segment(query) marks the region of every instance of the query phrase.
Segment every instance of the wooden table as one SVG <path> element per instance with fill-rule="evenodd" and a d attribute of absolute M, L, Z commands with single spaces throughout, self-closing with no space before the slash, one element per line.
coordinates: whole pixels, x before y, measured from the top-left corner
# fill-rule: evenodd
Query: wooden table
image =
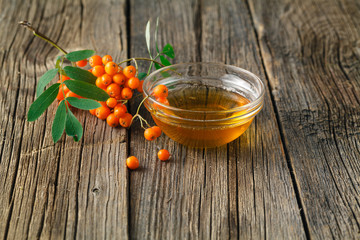
<path fill-rule="evenodd" d="M 211 239 L 360 239 L 360 2 L 356 0 L 282 0 L 276 1 L 242 0 L 122 1 L 44 1 L 15 1 L 1 1 L 0 28 L 1 89 L 0 198 L 0 239 Z M 28 20 L 67 50 L 95 49 L 99 55 L 110 54 L 116 59 L 147 56 L 144 33 L 147 20 L 151 19 L 154 27 L 156 16 L 160 17 L 159 41 L 161 46 L 170 42 L 174 47 L 176 55 L 175 62 L 214 61 L 235 65 L 250 70 L 262 78 L 266 84 L 265 107 L 243 136 L 229 144 L 215 149 L 201 150 L 188 149 L 163 136 L 156 143 L 146 141 L 138 123 L 129 130 L 111 128 L 85 111 L 74 112 L 84 126 L 84 136 L 78 144 L 64 135 L 58 143 L 54 144 L 51 137 L 51 123 L 54 117 L 55 104 L 36 122 L 26 122 L 26 115 L 30 105 L 34 100 L 36 82 L 47 69 L 53 68 L 58 51 L 16 24 L 21 20 Z M 137 155 L 142 165 L 137 171 L 129 171 L 125 165 L 125 158 L 130 155 Z M 173 156 L 169 162 L 163 163 L 156 159 L 157 148 L 168 148 Z M 129 109 L 133 114 L 140 99 L 129 102 Z M 141 114 L 150 120 L 150 115 L 142 108 Z M 142 62 L 141 69 L 148 65 Z"/>

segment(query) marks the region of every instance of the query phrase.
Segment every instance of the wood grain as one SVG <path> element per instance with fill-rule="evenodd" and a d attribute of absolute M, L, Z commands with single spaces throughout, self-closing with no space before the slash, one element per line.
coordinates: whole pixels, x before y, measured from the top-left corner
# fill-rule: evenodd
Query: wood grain
<path fill-rule="evenodd" d="M 289 161 L 293 170 L 311 237 L 315 239 L 360 239 L 360 169 L 359 165 L 360 153 L 359 149 L 360 137 L 359 127 L 360 123 L 360 81 L 359 42 L 360 6 L 358 1 L 333 1 L 276 1 L 268 5 L 260 1 L 250 1 L 251 12 L 260 45 L 266 71 L 268 75 L 277 113 L 279 119 Z"/>
<path fill-rule="evenodd" d="M 226 146 L 214 149 L 202 150 L 186 149 L 163 136 L 155 143 L 144 141 L 141 128 L 134 126 L 131 132 L 130 152 L 139 155 L 142 170 L 130 173 L 130 212 L 131 226 L 130 235 L 136 239 L 155 238 L 178 239 L 211 239 L 238 239 L 260 238 L 305 239 L 305 233 L 280 137 L 270 98 L 267 91 L 265 107 L 247 132 L 237 140 Z M 147 55 L 142 32 L 138 31 L 151 16 L 160 16 L 160 44 L 171 43 L 176 51 L 176 62 L 197 61 L 217 61 L 237 65 L 250 70 L 265 79 L 254 30 L 251 26 L 251 19 L 245 2 L 227 1 L 225 5 L 217 1 L 181 1 L 159 2 L 137 1 L 131 8 L 132 23 L 131 34 L 131 55 Z M 168 148 L 174 155 L 169 163 L 163 163 L 156 159 L 157 148 Z M 146 112 L 142 111 L 143 116 L 151 117 Z"/>
<path fill-rule="evenodd" d="M 33 23 L 35 27 L 39 26 L 39 30 L 60 43 L 62 47 L 69 51 L 77 49 L 94 48 L 101 54 L 112 52 L 113 58 L 127 58 L 127 44 L 125 10 L 126 6 L 125 2 L 98 1 L 58 1 L 54 2 L 42 1 L 33 1 L 29 2 L 17 1 L 8 2 L 3 1 L 0 25 L 5 31 L 0 41 L 2 63 L 0 69 L 2 75 L 1 106 L 1 129 L 0 196 L 0 239 L 28 239 L 113 238 L 120 236 L 124 239 L 128 237 L 128 224 L 127 220 L 128 206 L 128 176 L 124 160 L 127 154 L 126 131 L 107 127 L 104 123 L 84 111 L 74 111 L 84 127 L 84 136 L 81 142 L 75 144 L 72 139 L 63 137 L 57 144 L 53 144 L 51 137 L 51 123 L 55 113 L 55 104 L 41 117 L 34 123 L 26 122 L 26 113 L 35 96 L 35 83 L 47 69 L 54 67 L 54 59 L 58 53 L 46 43 L 33 37 L 29 32 L 17 26 L 18 21 L 26 19 Z"/>

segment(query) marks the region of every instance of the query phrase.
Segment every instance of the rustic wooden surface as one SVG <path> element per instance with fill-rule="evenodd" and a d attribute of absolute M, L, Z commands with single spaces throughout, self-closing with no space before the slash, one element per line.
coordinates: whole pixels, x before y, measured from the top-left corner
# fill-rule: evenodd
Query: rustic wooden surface
<path fill-rule="evenodd" d="M 242 0 L 124 1 L 6 1 L 0 2 L 0 31 L 1 87 L 0 104 L 1 124 L 0 165 L 0 239 L 218 239 L 360 239 L 360 5 L 358 1 L 288 0 L 275 1 Z M 243 136 L 228 145 L 210 150 L 195 150 L 184 147 L 163 136 L 155 143 L 144 140 L 141 128 L 136 124 L 129 131 L 111 128 L 86 112 L 79 111 L 75 113 L 84 126 L 84 137 L 78 144 L 65 136 L 55 145 L 51 138 L 51 123 L 55 113 L 54 105 L 34 123 L 26 122 L 26 112 L 34 99 L 36 82 L 45 71 L 53 67 L 57 51 L 16 25 L 18 21 L 27 19 L 67 50 L 91 48 L 101 54 L 110 54 L 117 59 L 147 55 L 144 34 L 145 23 L 150 19 L 154 22 L 158 15 L 160 19 L 159 44 L 172 43 L 176 53 L 175 62 L 204 61 L 217 61 L 239 66 L 254 72 L 264 80 L 267 86 L 264 108 Z M 136 171 L 126 170 L 125 159 L 130 154 L 138 155 L 142 166 Z M 165 147 L 171 151 L 174 157 L 167 164 L 156 160 L 157 149 Z M 131 100 L 129 108 L 134 112 L 140 99 Z M 149 120 L 151 116 L 143 109 L 141 113 Z"/>

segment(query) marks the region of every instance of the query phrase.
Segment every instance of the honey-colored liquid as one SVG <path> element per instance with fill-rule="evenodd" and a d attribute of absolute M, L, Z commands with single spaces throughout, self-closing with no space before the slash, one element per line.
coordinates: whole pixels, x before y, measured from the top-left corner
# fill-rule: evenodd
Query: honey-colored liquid
<path fill-rule="evenodd" d="M 152 113 L 152 117 L 156 123 L 163 131 L 167 135 L 175 141 L 187 146 L 199 148 L 203 148 L 220 146 L 229 142 L 239 137 L 248 128 L 252 121 L 253 117 L 241 119 L 241 116 L 246 112 L 225 113 L 208 112 L 211 111 L 220 111 L 229 110 L 246 104 L 250 102 L 247 98 L 238 93 L 231 92 L 224 89 L 212 87 L 199 86 L 197 87 L 186 88 L 179 90 L 169 91 L 168 100 L 171 106 L 182 109 L 200 111 L 196 113 L 164 111 L 164 114 Z M 175 119 L 166 115 L 177 116 Z M 196 121 L 190 121 L 185 119 L 191 119 Z"/>

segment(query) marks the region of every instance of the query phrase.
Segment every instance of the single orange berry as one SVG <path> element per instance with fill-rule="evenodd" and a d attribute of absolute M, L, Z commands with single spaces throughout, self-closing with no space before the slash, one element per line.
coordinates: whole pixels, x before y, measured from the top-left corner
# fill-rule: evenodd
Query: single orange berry
<path fill-rule="evenodd" d="M 139 167 L 139 163 L 138 159 L 135 156 L 131 156 L 127 158 L 126 163 L 127 167 L 132 170 L 134 170 L 138 168 Z"/>
<path fill-rule="evenodd" d="M 135 76 L 136 72 L 136 68 L 134 66 L 130 65 L 126 67 L 123 70 L 124 75 L 128 78 L 130 79 L 131 78 Z"/>
<path fill-rule="evenodd" d="M 97 108 L 95 114 L 96 112 L 96 116 L 100 119 L 105 120 L 111 112 L 109 108 L 107 106 L 104 106 Z"/>
<path fill-rule="evenodd" d="M 89 110 L 90 114 L 95 115 L 96 115 L 96 109 L 93 109 Z"/>
<path fill-rule="evenodd" d="M 156 139 L 156 134 L 155 132 L 152 128 L 148 128 L 144 131 L 144 135 L 145 139 L 150 140 L 148 141 L 152 141 Z"/>
<path fill-rule="evenodd" d="M 77 61 L 76 64 L 78 67 L 85 67 L 87 64 L 87 60 L 85 59 L 83 60 Z"/>
<path fill-rule="evenodd" d="M 65 81 L 70 79 L 71 78 L 65 75 L 61 75 L 61 80 L 64 81 Z"/>
<path fill-rule="evenodd" d="M 106 102 L 107 106 L 110 108 L 114 108 L 117 104 L 117 100 L 114 98 L 108 98 Z"/>
<path fill-rule="evenodd" d="M 105 55 L 104 57 L 103 55 L 102 62 L 105 66 L 107 63 L 112 61 L 112 57 L 109 55 Z"/>
<path fill-rule="evenodd" d="M 132 90 L 130 88 L 126 87 L 124 88 L 123 88 L 121 92 L 121 96 L 122 98 L 127 100 L 132 98 L 133 94 Z"/>
<path fill-rule="evenodd" d="M 101 77 L 98 77 L 95 83 L 97 87 L 102 88 L 100 89 L 106 90 L 106 88 L 107 86 L 103 84 L 102 79 Z"/>
<path fill-rule="evenodd" d="M 121 90 L 120 86 L 114 83 L 110 84 L 106 89 L 107 94 L 108 93 L 110 97 L 114 97 L 119 95 L 121 94 Z"/>
<path fill-rule="evenodd" d="M 143 91 L 143 86 L 144 80 L 141 80 L 137 89 L 138 92 L 142 93 Z"/>
<path fill-rule="evenodd" d="M 131 124 L 132 118 L 133 116 L 129 113 L 125 113 L 124 116 L 119 119 L 119 121 L 120 125 L 126 128 L 130 126 Z"/>
<path fill-rule="evenodd" d="M 157 138 L 161 136 L 162 130 L 161 131 L 160 127 L 156 126 L 154 126 L 150 128 L 154 131 L 155 134 L 156 139 Z"/>
<path fill-rule="evenodd" d="M 101 78 L 102 83 L 106 86 L 110 85 L 112 82 L 112 77 L 108 74 L 106 73 L 102 75 Z"/>
<path fill-rule="evenodd" d="M 155 87 L 153 91 L 154 96 L 158 98 L 167 98 L 168 94 L 168 88 L 164 85 L 159 85 Z"/>
<path fill-rule="evenodd" d="M 104 67 L 102 65 L 98 65 L 94 67 L 92 71 L 92 74 L 97 77 L 101 77 L 105 72 Z"/>
<path fill-rule="evenodd" d="M 113 114 L 115 113 L 111 113 L 107 116 L 106 120 L 108 125 L 112 127 L 117 127 L 119 124 L 119 118 L 118 118 Z"/>
<path fill-rule="evenodd" d="M 139 87 L 140 83 L 139 79 L 135 77 L 133 77 L 129 79 L 128 82 L 128 86 L 132 89 L 137 89 Z"/>
<path fill-rule="evenodd" d="M 120 72 L 121 73 L 118 73 L 114 75 L 113 76 L 113 82 L 117 83 L 117 84 L 121 85 L 125 84 L 126 78 L 124 74 Z"/>
<path fill-rule="evenodd" d="M 84 98 L 82 97 L 79 95 L 78 95 L 75 93 L 71 91 L 68 91 L 65 96 L 66 98 L 69 97 Z"/>
<path fill-rule="evenodd" d="M 66 97 L 66 95 L 70 90 L 68 88 L 65 84 L 61 84 L 59 87 L 59 91 L 57 97 L 58 100 L 60 101 L 64 99 L 64 93 Z"/>
<path fill-rule="evenodd" d="M 107 64 L 106 62 L 105 68 L 105 72 L 110 75 L 113 75 L 118 72 L 118 65 L 116 63 L 112 62 L 108 62 Z"/>
<path fill-rule="evenodd" d="M 121 118 L 121 117 L 125 116 L 126 111 L 127 113 L 127 108 L 124 104 L 120 103 L 118 104 L 114 107 L 114 113 L 117 118 Z"/>
<path fill-rule="evenodd" d="M 102 59 L 99 55 L 95 55 L 89 58 L 89 65 L 92 67 L 99 66 L 97 65 L 102 65 Z"/>
<path fill-rule="evenodd" d="M 168 150 L 164 149 L 162 149 L 158 152 L 157 156 L 158 154 L 158 158 L 162 161 L 165 161 L 169 159 L 170 157 L 170 152 L 169 154 Z"/>

